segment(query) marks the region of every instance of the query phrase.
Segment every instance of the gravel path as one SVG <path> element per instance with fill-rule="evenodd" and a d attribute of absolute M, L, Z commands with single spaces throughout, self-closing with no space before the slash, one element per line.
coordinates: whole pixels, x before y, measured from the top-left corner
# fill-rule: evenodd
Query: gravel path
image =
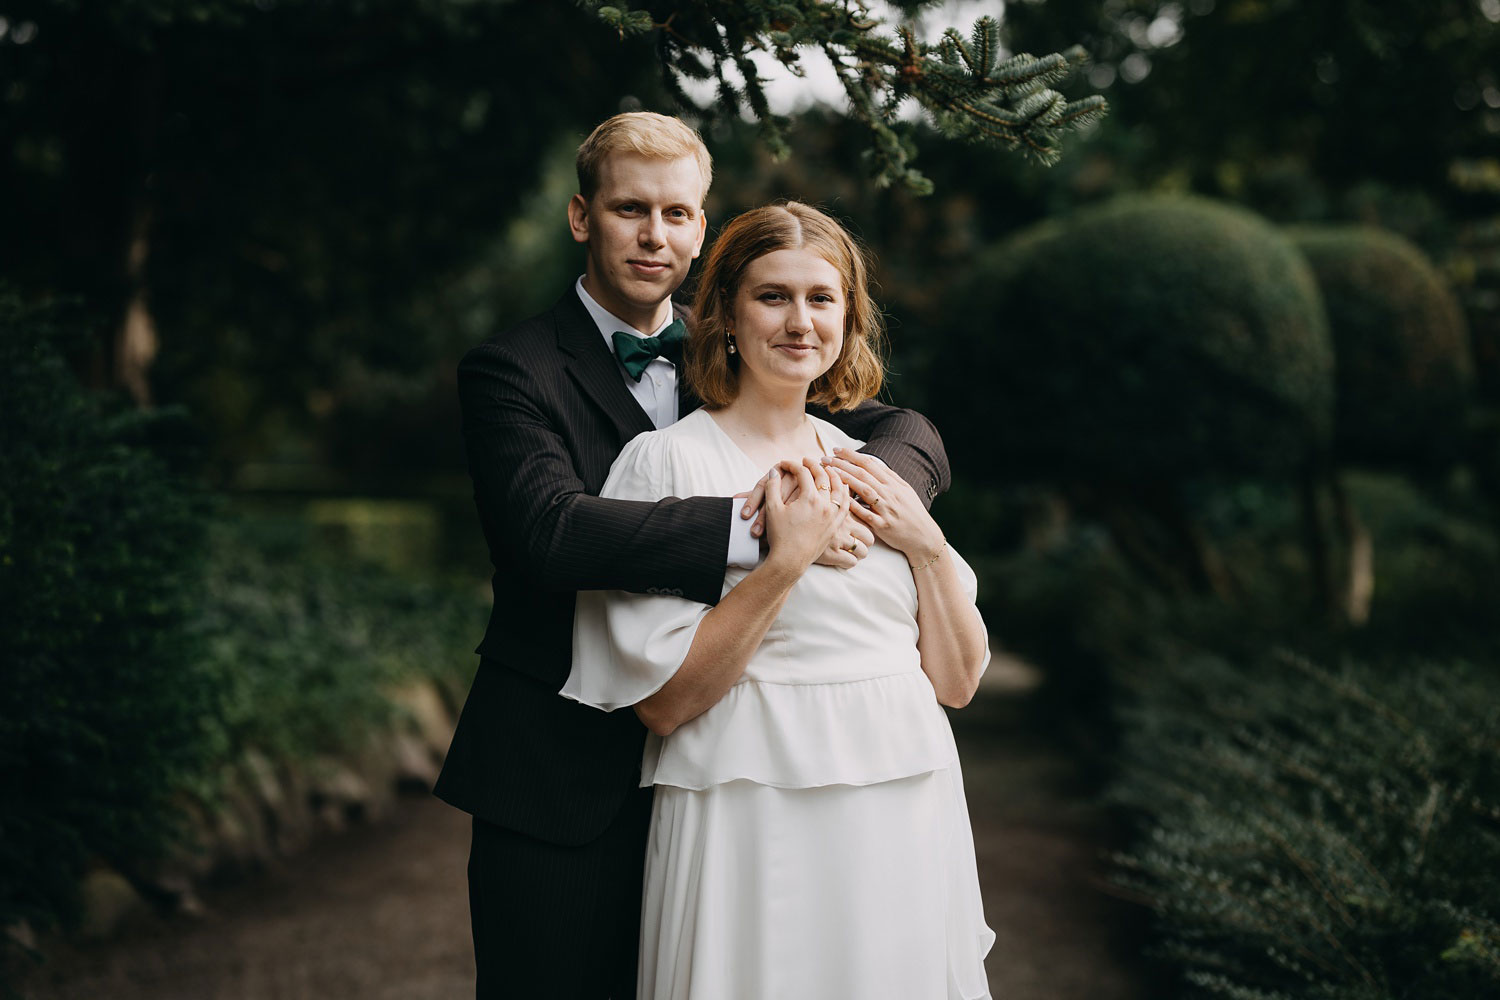
<path fill-rule="evenodd" d="M 323 843 L 252 882 L 207 895 L 208 918 L 142 919 L 111 943 L 61 950 L 23 986 L 22 996 L 34 1000 L 455 1000 L 472 996 L 472 967 L 464 874 L 468 837 L 467 817 L 434 800 L 403 801 L 394 819 Z M 961 749 L 989 923 L 998 935 L 987 964 L 995 1000 L 1141 1000 L 1147 995 L 1133 954 L 1139 914 L 1098 891 L 1099 826 L 1065 757 L 1042 736 L 1019 723 L 1027 716 L 1025 696 L 988 689 L 954 719 Z"/>

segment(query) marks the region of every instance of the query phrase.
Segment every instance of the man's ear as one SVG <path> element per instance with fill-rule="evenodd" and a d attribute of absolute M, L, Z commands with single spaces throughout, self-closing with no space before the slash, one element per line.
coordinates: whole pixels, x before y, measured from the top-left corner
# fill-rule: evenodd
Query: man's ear
<path fill-rule="evenodd" d="M 581 194 L 575 194 L 570 200 L 567 207 L 569 226 L 572 237 L 577 243 L 587 243 L 589 238 L 588 203 Z"/>
<path fill-rule="evenodd" d="M 700 230 L 692 256 L 695 259 L 699 257 L 706 237 L 707 225 L 707 219 L 706 214 L 700 210 L 699 218 L 700 224 Z"/>

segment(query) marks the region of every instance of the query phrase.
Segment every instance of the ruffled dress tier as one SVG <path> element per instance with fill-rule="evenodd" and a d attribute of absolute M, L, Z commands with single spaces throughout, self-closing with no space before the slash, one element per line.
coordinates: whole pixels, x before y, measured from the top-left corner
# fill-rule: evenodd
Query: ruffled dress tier
<path fill-rule="evenodd" d="M 640 1000 L 831 1000 L 976 1000 L 989 997 L 982 960 L 995 939 L 983 918 L 970 825 L 953 734 L 917 655 L 917 591 L 905 556 L 878 543 L 853 570 L 809 567 L 738 681 L 718 704 L 665 737 L 648 736 L 640 783 L 656 786 L 645 872 L 639 994 Z M 578 596 L 572 670 L 562 694 L 606 711 L 627 709 L 662 687 L 679 668 L 709 607 L 674 595 L 587 591 Z M 602 495 L 643 500 L 738 493 L 764 474 L 704 410 L 698 410 L 671 427 L 633 438 L 613 466 Z M 824 449 L 863 444 L 812 417 Z M 975 575 L 950 548 L 973 600 Z M 723 587 L 726 594 L 748 571 L 730 568 Z"/>

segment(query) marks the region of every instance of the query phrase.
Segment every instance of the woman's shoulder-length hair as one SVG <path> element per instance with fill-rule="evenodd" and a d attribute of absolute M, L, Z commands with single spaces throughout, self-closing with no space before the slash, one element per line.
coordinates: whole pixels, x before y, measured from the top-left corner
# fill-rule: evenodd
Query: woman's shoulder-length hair
<path fill-rule="evenodd" d="M 868 292 L 870 264 L 866 251 L 837 221 L 807 204 L 791 201 L 748 210 L 726 224 L 709 252 L 700 276 L 692 313 L 692 326 L 685 348 L 685 378 L 707 407 L 720 409 L 738 396 L 739 357 L 728 353 L 728 335 L 735 297 L 747 268 L 757 258 L 781 249 L 809 249 L 823 257 L 839 272 L 846 296 L 844 342 L 839 356 L 830 369 L 811 383 L 807 400 L 835 411 L 851 408 L 877 394 L 884 379 L 882 315 Z"/>

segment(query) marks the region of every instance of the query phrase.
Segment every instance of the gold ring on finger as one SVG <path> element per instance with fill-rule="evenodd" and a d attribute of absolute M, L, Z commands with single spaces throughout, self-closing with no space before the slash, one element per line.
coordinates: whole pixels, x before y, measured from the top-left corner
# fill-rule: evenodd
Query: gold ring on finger
<path fill-rule="evenodd" d="M 820 485 L 816 486 L 817 490 L 825 492 L 829 492 L 831 488 L 825 485 Z"/>
<path fill-rule="evenodd" d="M 852 542 L 843 548 L 847 551 L 852 554 L 857 552 L 857 543 Z"/>

